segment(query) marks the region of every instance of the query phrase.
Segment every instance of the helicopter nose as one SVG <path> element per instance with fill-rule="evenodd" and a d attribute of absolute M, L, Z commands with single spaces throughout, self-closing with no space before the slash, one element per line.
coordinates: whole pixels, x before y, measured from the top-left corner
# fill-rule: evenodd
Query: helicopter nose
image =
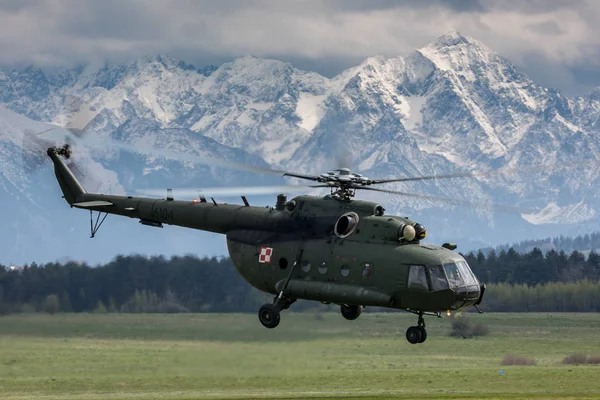
<path fill-rule="evenodd" d="M 467 307 L 476 304 L 480 300 L 481 290 L 480 286 L 476 285 L 469 285 L 455 288 L 455 309 Z"/>

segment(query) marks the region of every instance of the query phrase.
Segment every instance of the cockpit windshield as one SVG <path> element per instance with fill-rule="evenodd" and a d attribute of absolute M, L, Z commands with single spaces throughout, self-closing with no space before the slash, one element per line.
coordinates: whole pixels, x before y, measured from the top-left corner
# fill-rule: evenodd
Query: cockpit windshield
<path fill-rule="evenodd" d="M 463 279 L 467 285 L 478 285 L 478 283 L 473 273 L 466 262 L 464 261 L 458 261 L 457 264 L 460 273 L 463 278 Z"/>
<path fill-rule="evenodd" d="M 435 266 L 413 265 L 409 265 L 408 284 L 408 289 L 425 290 L 437 291 L 475 285 L 479 285 L 474 275 L 465 261 L 453 261 L 444 264 Z"/>
<path fill-rule="evenodd" d="M 447 277 L 450 288 L 456 288 L 454 287 L 464 286 L 464 282 L 461 277 L 456 264 L 452 262 L 452 263 L 443 264 L 443 268 Z"/>
<path fill-rule="evenodd" d="M 477 282 L 466 262 L 461 261 L 443 264 L 443 268 L 446 274 L 450 288 L 469 285 L 476 285 Z"/>

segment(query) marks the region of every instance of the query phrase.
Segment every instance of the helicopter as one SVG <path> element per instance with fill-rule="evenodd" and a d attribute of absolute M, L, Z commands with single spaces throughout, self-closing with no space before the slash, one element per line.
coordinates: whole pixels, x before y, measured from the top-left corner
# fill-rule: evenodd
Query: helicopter
<path fill-rule="evenodd" d="M 279 325 L 282 312 L 299 299 L 339 305 L 341 314 L 347 320 L 357 320 L 364 307 L 381 307 L 408 311 L 417 315 L 417 324 L 406 329 L 406 338 L 410 344 L 424 343 L 427 338 L 424 315 L 438 316 L 473 306 L 478 310 L 486 288 L 476 277 L 463 257 L 455 251 L 456 243 L 445 243 L 440 246 L 422 243 L 427 234 L 425 226 L 406 217 L 387 215 L 383 207 L 375 202 L 354 199 L 357 190 L 368 190 L 434 199 L 438 197 L 396 191 L 372 187 L 384 183 L 475 176 L 470 172 L 444 175 L 387 179 L 371 179 L 344 167 L 318 175 L 310 175 L 273 170 L 287 176 L 315 182 L 307 188 L 330 188 L 330 194 L 323 196 L 300 195 L 290 199 L 283 193 L 277 194 L 275 206 L 251 206 L 243 195 L 243 205 L 218 203 L 212 197 L 210 202 L 201 193 L 192 200 L 174 200 L 172 189 L 167 189 L 166 199 L 87 193 L 64 160 L 71 158 L 72 150 L 69 144 L 48 147 L 47 155 L 52 160 L 56 177 L 66 201 L 72 208 L 89 210 L 91 237 L 95 235 L 109 213 L 136 219 L 143 225 L 162 228 L 166 224 L 224 234 L 232 262 L 239 273 L 249 284 L 262 291 L 274 295 L 273 302 L 262 305 L 258 311 L 258 319 L 264 327 L 272 329 Z M 98 213 L 94 224 L 93 211 Z"/>

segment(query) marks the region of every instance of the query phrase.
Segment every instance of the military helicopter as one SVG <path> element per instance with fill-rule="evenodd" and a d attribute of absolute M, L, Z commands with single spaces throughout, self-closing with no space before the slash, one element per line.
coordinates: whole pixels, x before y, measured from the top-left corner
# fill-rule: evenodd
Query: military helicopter
<path fill-rule="evenodd" d="M 387 215 L 379 203 L 354 199 L 357 190 L 367 190 L 427 198 L 440 199 L 436 197 L 375 188 L 371 186 L 384 183 L 475 176 L 471 173 L 389 179 L 371 179 L 344 167 L 316 176 L 273 170 L 286 176 L 313 181 L 309 188 L 330 188 L 331 193 L 323 197 L 301 195 L 288 200 L 286 194 L 278 194 L 274 207 L 250 206 L 245 196 L 241 196 L 243 205 L 217 203 L 212 197 L 210 202 L 202 195 L 190 201 L 175 200 L 171 188 L 164 199 L 87 193 L 63 160 L 71 157 L 72 148 L 68 145 L 48 147 L 47 154 L 53 162 L 55 174 L 65 199 L 71 207 L 89 210 L 92 238 L 110 213 L 136 219 L 142 224 L 153 227 L 162 227 L 167 224 L 224 234 L 233 264 L 244 279 L 260 290 L 274 295 L 273 302 L 262 305 L 258 312 L 259 321 L 266 329 L 279 326 L 281 313 L 299 299 L 339 305 L 342 316 L 348 320 L 356 320 L 364 307 L 372 306 L 404 310 L 418 315 L 417 325 L 407 328 L 406 338 L 411 344 L 422 343 L 427 339 L 424 315 L 440 316 L 445 313 L 480 305 L 486 286 L 480 283 L 452 242 L 440 246 L 422 243 L 427 233 L 424 226 L 406 217 Z M 98 213 L 94 224 L 93 211 Z"/>

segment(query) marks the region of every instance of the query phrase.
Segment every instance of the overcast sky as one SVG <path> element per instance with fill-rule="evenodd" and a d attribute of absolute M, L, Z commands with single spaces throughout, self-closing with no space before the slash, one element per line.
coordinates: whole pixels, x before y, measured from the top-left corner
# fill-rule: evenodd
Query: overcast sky
<path fill-rule="evenodd" d="M 32 63 L 41 66 L 65 66 L 101 59 L 121 60 L 144 54 L 167 54 L 198 66 L 221 63 L 243 55 L 275 58 L 292 63 L 299 68 L 312 70 L 331 76 L 369 56 L 377 55 L 396 56 L 424 46 L 437 37 L 453 29 L 479 40 L 510 59 L 532 78 L 545 86 L 556 87 L 569 95 L 583 93 L 600 83 L 600 1 L 590 0 L 303 0 L 288 1 L 272 0 L 164 0 L 0 0 L 0 64 L 13 66 Z"/>

